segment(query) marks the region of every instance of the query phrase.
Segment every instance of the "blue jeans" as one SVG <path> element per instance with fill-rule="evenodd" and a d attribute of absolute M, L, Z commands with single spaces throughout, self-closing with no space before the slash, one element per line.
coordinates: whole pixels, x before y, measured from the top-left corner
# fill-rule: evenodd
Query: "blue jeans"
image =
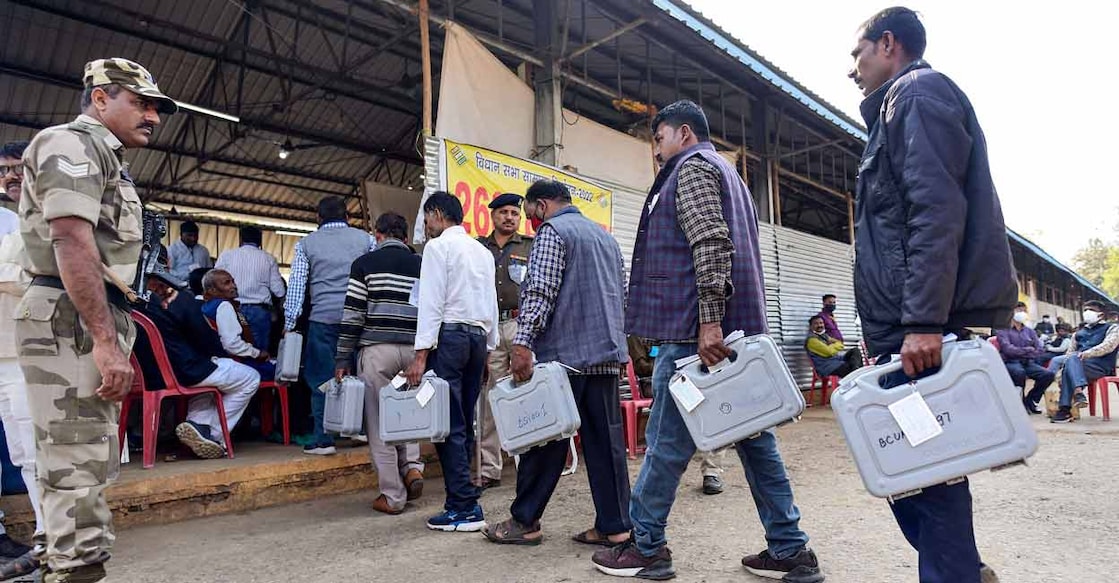
<path fill-rule="evenodd" d="M 253 346 L 264 351 L 268 349 L 270 339 L 271 321 L 272 311 L 265 306 L 258 304 L 247 304 L 239 306 L 241 311 L 248 323 L 253 336 Z"/>
<path fill-rule="evenodd" d="M 313 423 L 314 445 L 322 447 L 334 445 L 334 437 L 324 431 L 323 423 L 326 395 L 317 389 L 320 385 L 335 376 L 335 357 L 340 328 L 340 324 L 326 324 L 312 321 L 309 322 L 304 355 L 304 372 L 306 381 L 311 390 L 311 411 Z"/>
<path fill-rule="evenodd" d="M 478 488 L 471 483 L 470 476 L 471 460 L 474 449 L 474 421 L 475 409 L 482 386 L 482 378 L 487 360 L 487 339 L 484 333 L 467 331 L 457 324 L 445 324 L 439 335 L 438 346 L 428 358 L 428 368 L 450 385 L 450 433 L 444 442 L 435 444 L 443 472 L 446 494 L 444 510 L 453 511 L 471 511 L 476 504 L 480 493 Z"/>
<path fill-rule="evenodd" d="M 661 344 L 655 363 L 652 382 L 654 399 L 647 426 L 645 458 L 632 493 L 629 510 L 634 529 L 635 543 L 642 554 L 651 556 L 666 543 L 665 529 L 681 478 L 696 451 L 695 445 L 669 392 L 669 382 L 675 371 L 675 360 L 697 354 L 697 345 L 693 343 L 669 344 Z M 794 502 L 791 486 L 773 432 L 767 431 L 755 438 L 743 440 L 736 445 L 759 517 L 765 530 L 769 553 L 779 559 L 789 558 L 807 545 L 808 537 L 799 527 L 800 513 Z"/>
<path fill-rule="evenodd" d="M 1061 383 L 1061 391 L 1059 405 L 1063 407 L 1070 407 L 1075 389 L 1087 387 L 1089 383 L 1108 375 L 1112 374 L 1113 368 L 1110 370 L 1097 359 L 1082 360 L 1079 356 L 1071 355 L 1065 360 Z"/>
<path fill-rule="evenodd" d="M 1071 355 L 1067 354 L 1064 354 L 1053 357 L 1048 363 L 1047 370 L 1055 374 L 1059 372 L 1061 368 L 1067 360 Z"/>
<path fill-rule="evenodd" d="M 968 480 L 951 485 L 941 484 L 924 488 L 921 493 L 894 501 L 891 506 L 895 519 L 908 542 L 918 553 L 920 583 L 980 583 L 981 563 L 974 536 L 972 502 Z M 900 371 L 883 378 L 882 386 L 887 389 L 908 383 L 910 379 Z M 899 346 L 880 359 L 879 365 L 889 361 L 889 354 L 901 352 Z M 917 378 L 929 377 L 940 369 L 932 369 L 922 372 Z"/>

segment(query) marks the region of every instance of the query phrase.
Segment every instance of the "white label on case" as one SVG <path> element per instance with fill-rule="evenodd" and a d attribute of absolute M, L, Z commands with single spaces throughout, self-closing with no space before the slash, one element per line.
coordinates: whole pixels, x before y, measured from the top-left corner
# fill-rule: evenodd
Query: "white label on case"
<path fill-rule="evenodd" d="M 925 442 L 943 433 L 943 429 L 920 393 L 915 391 L 909 395 L 889 405 L 888 409 L 912 447 L 916 447 Z"/>
<path fill-rule="evenodd" d="M 415 398 L 420 403 L 421 408 L 425 407 L 434 395 L 435 394 L 435 390 L 430 381 L 424 383 L 418 392 Z"/>
<path fill-rule="evenodd" d="M 692 412 L 705 398 L 701 391 L 684 375 L 679 375 L 674 379 L 670 385 L 670 391 L 676 398 L 681 406 L 683 406 L 688 413 Z"/>
<path fill-rule="evenodd" d="M 391 386 L 395 389 L 399 389 L 407 383 L 406 377 L 399 373 L 391 380 Z"/>

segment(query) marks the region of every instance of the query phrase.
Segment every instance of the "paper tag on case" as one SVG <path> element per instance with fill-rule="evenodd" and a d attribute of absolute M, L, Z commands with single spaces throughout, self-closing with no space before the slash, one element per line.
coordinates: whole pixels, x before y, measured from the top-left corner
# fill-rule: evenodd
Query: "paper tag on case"
<path fill-rule="evenodd" d="M 424 382 L 421 388 L 418 392 L 415 398 L 420 404 L 421 408 L 425 407 L 434 395 L 435 394 L 435 390 L 429 380 L 428 382 Z"/>
<path fill-rule="evenodd" d="M 693 411 L 705 398 L 701 391 L 684 375 L 679 375 L 674 379 L 670 385 L 670 391 L 684 408 L 689 413 Z"/>
<path fill-rule="evenodd" d="M 932 412 L 927 403 L 919 393 L 915 392 L 889 405 L 888 409 L 904 434 L 911 446 L 916 447 L 929 440 L 943 433 L 943 429 Z"/>
<path fill-rule="evenodd" d="M 407 383 L 407 379 L 402 374 L 398 373 L 391 381 L 391 386 L 395 389 L 399 389 Z"/>

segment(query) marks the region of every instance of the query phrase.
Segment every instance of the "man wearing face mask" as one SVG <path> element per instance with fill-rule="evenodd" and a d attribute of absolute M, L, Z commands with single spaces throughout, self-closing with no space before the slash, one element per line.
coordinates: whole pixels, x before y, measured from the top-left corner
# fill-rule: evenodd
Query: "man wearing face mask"
<path fill-rule="evenodd" d="M 1087 386 L 1102 377 L 1114 374 L 1119 346 L 1119 324 L 1104 322 L 1104 306 L 1101 302 L 1090 300 L 1084 304 L 1082 314 L 1084 325 L 1074 336 L 1073 352 L 1065 359 L 1061 383 L 1061 393 L 1058 411 L 1050 421 L 1054 423 L 1067 423 L 1072 420 L 1071 407 L 1074 403 L 1079 407 L 1088 406 L 1084 392 Z"/>
<path fill-rule="evenodd" d="M 1050 316 L 1044 315 L 1041 322 L 1037 324 L 1034 328 L 1038 335 L 1050 336 L 1054 334 L 1055 330 L 1054 326 L 1050 321 Z"/>
<path fill-rule="evenodd" d="M 834 316 L 837 306 L 837 297 L 832 294 L 823 295 L 822 302 L 822 311 L 816 315 L 823 321 L 825 329 L 825 333 L 830 337 L 840 342 L 844 341 L 842 333 L 838 326 Z"/>
<path fill-rule="evenodd" d="M 1028 320 L 1027 305 L 1019 301 L 1013 315 L 1010 328 L 1001 329 L 996 332 L 999 344 L 999 350 L 1015 386 L 1024 387 L 1027 378 L 1035 380 L 1033 388 L 1023 399 L 1023 403 L 1030 414 L 1041 414 L 1038 404 L 1045 391 L 1055 378 L 1054 373 L 1041 366 L 1038 362 L 1045 354 L 1043 344 L 1034 330 L 1025 325 Z"/>
<path fill-rule="evenodd" d="M 816 371 L 822 378 L 833 375 L 843 377 L 862 366 L 862 354 L 858 348 L 847 349 L 842 341 L 830 336 L 826 331 L 824 320 L 819 316 L 814 316 L 810 321 L 810 332 L 805 342 L 805 348 Z"/>
<path fill-rule="evenodd" d="M 480 434 L 477 446 L 479 451 L 478 484 L 483 490 L 500 486 L 503 461 L 494 416 L 489 404 L 488 394 L 497 380 L 510 374 L 513 337 L 517 334 L 517 317 L 519 312 L 521 286 L 527 273 L 528 259 L 533 239 L 517 233 L 521 223 L 521 205 L 523 197 L 513 193 L 505 193 L 495 198 L 489 205 L 494 228 L 490 235 L 477 238 L 493 255 L 496 268 L 496 285 L 499 313 L 499 341 L 497 347 L 489 354 L 487 366 L 488 375 L 478 402 L 479 430 Z"/>

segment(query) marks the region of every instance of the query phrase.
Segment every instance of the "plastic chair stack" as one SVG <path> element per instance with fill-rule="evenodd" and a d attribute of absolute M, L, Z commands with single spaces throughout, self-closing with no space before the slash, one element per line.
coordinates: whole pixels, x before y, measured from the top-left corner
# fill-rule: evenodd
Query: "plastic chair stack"
<path fill-rule="evenodd" d="M 637 453 L 643 452 L 644 448 L 639 449 L 637 444 L 638 440 L 637 430 L 638 426 L 638 413 L 640 409 L 652 407 L 653 399 L 641 398 L 639 387 L 633 367 L 632 360 L 626 364 L 626 373 L 630 391 L 630 398 L 621 400 L 620 404 L 623 414 L 623 427 L 625 434 L 627 452 L 630 459 L 636 459 Z"/>
<path fill-rule="evenodd" d="M 1110 376 L 1100 378 L 1093 384 L 1088 387 L 1089 407 L 1089 415 L 1096 416 L 1097 401 L 1102 409 L 1102 417 L 1104 421 L 1110 421 L 1109 395 L 1110 385 L 1115 384 L 1119 390 L 1119 376 Z"/>

